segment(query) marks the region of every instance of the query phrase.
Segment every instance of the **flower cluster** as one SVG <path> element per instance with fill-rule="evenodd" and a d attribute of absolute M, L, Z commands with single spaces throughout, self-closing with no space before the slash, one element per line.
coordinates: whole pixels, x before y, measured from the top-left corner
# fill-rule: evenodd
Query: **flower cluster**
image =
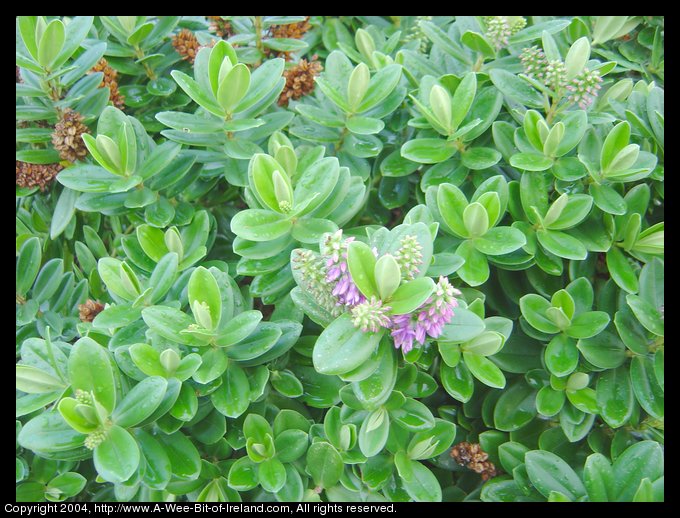
<path fill-rule="evenodd" d="M 597 96 L 601 87 L 602 79 L 598 71 L 585 68 L 565 86 L 569 94 L 568 100 L 572 103 L 577 104 L 581 109 L 585 109 L 589 107 Z"/>
<path fill-rule="evenodd" d="M 402 277 L 407 280 L 413 280 L 416 274 L 420 272 L 419 267 L 422 263 L 422 247 L 415 236 L 408 235 L 401 239 L 401 248 L 395 253 L 394 257 L 400 267 L 402 273 Z"/>
<path fill-rule="evenodd" d="M 423 31 L 420 23 L 423 21 L 431 21 L 433 17 L 431 16 L 417 16 L 415 22 L 408 30 L 402 40 L 404 42 L 417 41 L 419 52 L 426 53 L 430 44 L 430 40 Z"/>
<path fill-rule="evenodd" d="M 268 31 L 268 35 L 272 38 L 301 39 L 312 27 L 309 22 L 310 16 L 306 16 L 305 20 L 296 23 L 279 25 L 272 25 Z M 265 54 L 269 56 L 272 55 L 283 58 L 287 61 L 291 60 L 291 51 L 276 51 L 265 47 Z"/>
<path fill-rule="evenodd" d="M 353 324 L 365 332 L 376 332 L 383 328 L 390 330 L 395 346 L 407 354 L 416 344 L 423 345 L 428 337 L 438 338 L 443 331 L 443 326 L 449 323 L 454 315 L 453 310 L 458 304 L 456 298 L 461 292 L 452 286 L 446 277 L 440 277 L 431 296 L 415 310 L 406 314 L 393 315 L 389 302 L 373 297 L 367 299 L 359 290 L 351 276 L 347 262 L 347 250 L 354 237 L 343 238 L 342 229 L 326 235 L 321 245 L 320 256 L 309 250 L 296 250 L 292 257 L 292 268 L 301 273 L 298 277 L 300 286 L 311 294 L 317 302 L 334 316 L 346 311 L 350 312 Z M 415 236 L 408 235 L 401 238 L 401 247 L 395 252 L 394 256 L 400 268 L 402 280 L 413 280 L 422 262 L 422 247 Z M 377 249 L 372 251 L 377 257 Z"/>
<path fill-rule="evenodd" d="M 382 301 L 372 296 L 370 300 L 365 300 L 351 309 L 352 321 L 355 326 L 360 328 L 364 332 L 377 332 L 382 327 L 389 328 L 391 323 L 388 313 L 391 308 L 383 305 Z"/>
<path fill-rule="evenodd" d="M 454 315 L 453 310 L 459 304 L 454 296 L 462 293 L 452 286 L 446 277 L 441 276 L 439 279 L 434 292 L 423 305 L 411 313 L 392 317 L 391 328 L 391 333 L 396 348 L 401 348 L 404 353 L 408 353 L 413 347 L 415 341 L 421 345 L 425 343 L 426 337 L 438 338 L 442 333 L 444 325 L 449 323 Z"/>
<path fill-rule="evenodd" d="M 571 80 L 567 80 L 565 64 L 560 60 L 548 60 L 543 50 L 536 46 L 523 49 L 520 58 L 526 75 L 537 80 L 552 90 L 557 97 L 567 95 L 566 99 L 568 103 L 577 105 L 582 109 L 586 109 L 593 103 L 601 87 L 602 79 L 598 71 L 585 68 Z"/>
<path fill-rule="evenodd" d="M 103 442 L 106 438 L 106 432 L 98 430 L 87 435 L 84 441 L 84 446 L 89 449 L 93 450 Z"/>
<path fill-rule="evenodd" d="M 507 46 L 509 42 L 509 37 L 516 33 L 527 25 L 526 18 L 519 16 L 488 16 L 484 18 L 486 26 L 486 37 L 490 40 L 497 50 Z"/>
<path fill-rule="evenodd" d="M 545 73 L 544 69 L 548 63 L 547 57 L 542 49 L 536 46 L 532 46 L 524 49 L 520 55 L 520 59 L 523 66 L 524 72 L 527 76 L 538 80 L 539 81 L 544 81 L 545 77 Z"/>
<path fill-rule="evenodd" d="M 334 316 L 338 316 L 342 312 L 342 308 L 338 305 L 336 297 L 332 294 L 333 286 L 326 281 L 327 270 L 325 260 L 309 250 L 303 249 L 298 249 L 293 252 L 291 259 L 292 268 L 300 272 L 300 279 L 303 284 L 303 288 L 312 295 L 319 305 L 328 311 Z"/>

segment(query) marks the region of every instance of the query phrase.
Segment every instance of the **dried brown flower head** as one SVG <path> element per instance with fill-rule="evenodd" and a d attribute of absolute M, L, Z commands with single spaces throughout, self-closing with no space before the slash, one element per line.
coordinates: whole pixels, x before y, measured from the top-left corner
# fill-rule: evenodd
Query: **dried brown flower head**
<path fill-rule="evenodd" d="M 306 16 L 304 21 L 285 25 L 272 25 L 268 31 L 269 36 L 273 38 L 284 38 L 301 39 L 312 27 L 308 20 L 310 17 Z M 277 51 L 265 48 L 265 54 L 268 56 L 274 55 L 283 58 L 287 61 L 290 61 L 291 57 L 291 52 L 287 51 Z"/>
<path fill-rule="evenodd" d="M 20 70 L 18 66 L 16 66 L 16 83 L 22 83 L 23 81 L 21 77 Z"/>
<path fill-rule="evenodd" d="M 211 22 L 209 28 L 210 32 L 214 32 L 219 38 L 227 39 L 233 35 L 232 27 L 229 21 L 225 20 L 220 16 L 209 16 L 205 17 Z"/>
<path fill-rule="evenodd" d="M 316 59 L 314 55 L 311 62 L 303 59 L 296 65 L 289 69 L 284 71 L 284 75 L 286 83 L 278 101 L 279 106 L 287 106 L 291 99 L 296 100 L 305 95 L 307 95 L 314 90 L 315 82 L 315 77 L 322 71 L 322 65 Z"/>
<path fill-rule="evenodd" d="M 63 168 L 59 163 L 45 164 L 33 164 L 16 160 L 16 185 L 23 188 L 30 188 L 38 186 L 42 192 L 47 186 Z"/>
<path fill-rule="evenodd" d="M 92 322 L 97 315 L 104 309 L 104 305 L 97 301 L 91 300 L 93 299 L 88 299 L 85 303 L 78 306 L 79 312 L 79 317 L 81 321 L 86 322 Z"/>
<path fill-rule="evenodd" d="M 309 31 L 312 27 L 309 22 L 310 16 L 306 16 L 304 21 L 283 25 L 272 25 L 269 29 L 269 35 L 274 38 L 286 38 L 301 39 L 305 33 Z"/>
<path fill-rule="evenodd" d="M 484 481 L 496 476 L 498 473 L 493 463 L 488 460 L 488 454 L 482 450 L 478 443 L 472 443 L 465 441 L 454 446 L 449 454 L 459 465 L 464 466 L 481 475 Z"/>
<path fill-rule="evenodd" d="M 106 59 L 102 58 L 91 70 L 92 73 L 103 72 L 104 76 L 102 81 L 99 86 L 101 88 L 108 87 L 110 91 L 109 99 L 115 107 L 122 109 L 124 106 L 124 96 L 118 91 L 117 71 L 110 67 Z"/>
<path fill-rule="evenodd" d="M 185 28 L 181 30 L 178 34 L 174 35 L 172 39 L 172 44 L 176 51 L 181 55 L 183 60 L 186 60 L 193 65 L 197 53 L 200 48 L 200 45 L 194 33 Z"/>
<path fill-rule="evenodd" d="M 52 134 L 52 143 L 54 147 L 59 152 L 61 159 L 74 162 L 85 157 L 88 152 L 82 138 L 83 133 L 89 133 L 89 129 L 82 123 L 83 116 L 74 110 L 67 108 L 62 114 L 60 120 L 58 121 Z"/>
<path fill-rule="evenodd" d="M 98 301 L 90 299 L 87 299 L 86 303 L 78 305 L 78 310 L 81 321 L 86 322 L 92 322 L 96 316 L 104 310 L 104 304 Z"/>

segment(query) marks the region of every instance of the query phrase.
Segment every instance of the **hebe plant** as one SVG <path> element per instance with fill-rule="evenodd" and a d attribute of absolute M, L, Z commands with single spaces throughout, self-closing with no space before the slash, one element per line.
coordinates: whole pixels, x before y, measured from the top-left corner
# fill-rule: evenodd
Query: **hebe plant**
<path fill-rule="evenodd" d="M 664 499 L 664 17 L 263 17 L 25 17 L 17 17 L 16 150 L 16 500 L 221 501 L 660 501 Z"/>

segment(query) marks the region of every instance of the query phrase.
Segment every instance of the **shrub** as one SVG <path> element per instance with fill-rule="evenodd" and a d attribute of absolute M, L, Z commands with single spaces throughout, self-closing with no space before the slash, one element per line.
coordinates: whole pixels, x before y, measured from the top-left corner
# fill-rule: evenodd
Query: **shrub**
<path fill-rule="evenodd" d="M 25 17 L 17 17 L 16 152 L 16 500 L 361 501 L 663 501 L 664 373 L 664 17 Z"/>

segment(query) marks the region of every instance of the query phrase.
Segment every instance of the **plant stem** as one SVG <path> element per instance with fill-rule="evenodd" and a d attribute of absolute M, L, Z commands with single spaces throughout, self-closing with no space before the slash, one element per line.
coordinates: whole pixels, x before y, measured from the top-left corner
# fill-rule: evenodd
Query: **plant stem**
<path fill-rule="evenodd" d="M 156 74 L 146 61 L 143 61 L 142 64 L 145 70 L 147 77 L 151 80 L 156 80 L 157 78 Z M 137 45 L 135 45 L 134 48 L 135 53 L 138 60 L 143 59 L 145 55 L 144 51 Z"/>
<path fill-rule="evenodd" d="M 263 27 L 262 20 L 262 16 L 255 16 L 253 21 L 255 30 L 256 46 L 258 50 L 263 56 L 264 52 L 264 47 L 262 41 L 262 33 Z M 261 64 L 261 59 L 259 59 L 255 66 Z"/>

